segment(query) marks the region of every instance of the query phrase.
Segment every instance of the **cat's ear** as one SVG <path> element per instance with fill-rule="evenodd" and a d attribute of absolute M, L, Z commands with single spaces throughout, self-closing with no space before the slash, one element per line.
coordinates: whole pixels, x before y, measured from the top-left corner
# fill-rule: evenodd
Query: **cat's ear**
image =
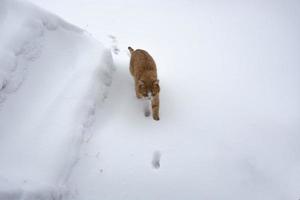
<path fill-rule="evenodd" d="M 155 80 L 153 83 L 153 88 L 155 91 L 155 93 L 159 93 L 160 91 L 159 80 Z"/>
<path fill-rule="evenodd" d="M 140 80 L 138 80 L 138 85 L 144 85 L 144 81 Z"/>
<path fill-rule="evenodd" d="M 159 80 L 158 79 L 154 81 L 153 84 L 154 85 L 159 85 Z"/>
<path fill-rule="evenodd" d="M 140 80 L 138 80 L 138 87 L 143 87 L 145 85 L 144 81 Z"/>

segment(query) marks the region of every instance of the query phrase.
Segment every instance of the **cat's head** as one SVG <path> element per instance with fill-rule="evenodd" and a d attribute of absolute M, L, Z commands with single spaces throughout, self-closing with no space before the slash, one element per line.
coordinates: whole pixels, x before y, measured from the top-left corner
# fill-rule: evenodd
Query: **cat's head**
<path fill-rule="evenodd" d="M 159 80 L 150 81 L 146 81 L 140 80 L 138 82 L 138 93 L 141 94 L 142 97 L 150 99 L 155 96 L 160 92 Z"/>

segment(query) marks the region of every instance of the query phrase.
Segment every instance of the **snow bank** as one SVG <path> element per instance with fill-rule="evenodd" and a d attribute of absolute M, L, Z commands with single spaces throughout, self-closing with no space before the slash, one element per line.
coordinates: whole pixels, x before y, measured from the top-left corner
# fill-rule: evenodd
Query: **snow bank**
<path fill-rule="evenodd" d="M 44 38 L 46 31 L 55 31 L 60 27 L 66 30 L 77 32 L 82 32 L 82 30 L 65 22 L 59 18 L 44 11 L 30 4 L 26 4 L 19 1 L 12 1 L 5 0 L 1 1 L 0 16 L 1 31 L 0 44 L 1 42 L 0 53 L 1 64 L 0 73 L 0 97 L 3 102 L 8 93 L 15 92 L 21 84 L 24 78 L 24 72 L 26 69 L 26 61 L 33 61 L 38 58 L 41 52 Z"/>
<path fill-rule="evenodd" d="M 59 199 L 69 194 L 64 184 L 68 179 L 69 174 L 77 160 L 77 155 L 81 145 L 84 141 L 85 134 L 92 123 L 97 108 L 106 97 L 111 80 L 113 70 L 111 53 L 103 45 L 92 38 L 82 30 L 39 8 L 27 2 L 15 0 L 1 0 L 0 5 L 0 88 L 0 199 Z"/>

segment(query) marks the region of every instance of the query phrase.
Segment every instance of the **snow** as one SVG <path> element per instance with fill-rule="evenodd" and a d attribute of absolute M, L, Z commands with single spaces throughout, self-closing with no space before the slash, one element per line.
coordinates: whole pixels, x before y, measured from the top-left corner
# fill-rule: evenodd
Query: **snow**
<path fill-rule="evenodd" d="M 5 65 L 1 65 L 2 85 L 7 85 L 8 80 L 16 85 L 11 92 L 0 92 L 4 99 L 0 111 L 0 199 L 20 199 L 23 194 L 37 194 L 36 199 L 46 199 L 52 194 L 52 199 L 73 199 L 77 200 L 116 199 L 250 199 L 272 200 L 281 199 L 300 199 L 300 150 L 299 146 L 300 118 L 300 40 L 300 2 L 295 0 L 255 1 L 165 1 L 75 0 L 31 0 L 36 4 L 58 15 L 78 27 L 87 30 L 90 34 L 69 24 L 46 12 L 19 1 L 1 1 L 7 8 L 0 7 L 0 19 L 4 19 L 2 9 L 11 12 L 22 5 L 30 8 L 32 12 L 23 13 L 24 24 L 15 22 L 12 13 L 6 25 L 9 32 L 3 41 L 12 41 L 10 46 L 1 47 L 0 55 Z M 143 103 L 136 99 L 128 67 L 129 59 L 127 46 L 145 49 L 152 55 L 157 63 L 161 89 L 161 114 L 159 123 L 143 115 Z M 16 57 L 15 51 L 25 39 L 36 44 L 27 56 Z M 29 16 L 34 13 L 34 19 L 49 20 L 50 31 Z M 114 76 L 110 53 L 94 37 L 112 50 L 115 70 Z M 19 27 L 26 30 L 24 36 L 18 32 Z M 39 26 L 45 34 L 39 37 Z M 18 70 L 10 73 L 16 64 Z M 11 76 L 22 81 L 12 81 Z M 101 75 L 94 76 L 97 69 Z M 19 113 L 28 113 L 26 117 Z"/>
<path fill-rule="evenodd" d="M 4 64 L 0 68 L 2 76 L 0 120 L 0 199 L 56 199 L 67 196 L 69 192 L 64 185 L 74 164 L 77 160 L 80 147 L 84 141 L 85 133 L 93 121 L 96 110 L 103 102 L 107 94 L 113 70 L 112 59 L 110 51 L 82 30 L 26 2 L 18 1 L 2 1 L 0 6 L 3 11 L 1 27 L 2 32 L 1 39 L 2 48 L 0 56 L 4 59 Z"/>

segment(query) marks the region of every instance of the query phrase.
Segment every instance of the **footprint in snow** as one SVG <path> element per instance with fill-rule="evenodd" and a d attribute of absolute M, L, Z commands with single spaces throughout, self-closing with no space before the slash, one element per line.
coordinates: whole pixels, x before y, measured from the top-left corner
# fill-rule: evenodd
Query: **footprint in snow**
<path fill-rule="evenodd" d="M 108 35 L 108 36 L 111 40 L 111 44 L 112 42 L 111 47 L 111 48 L 114 54 L 118 55 L 120 51 L 119 46 L 118 48 L 118 43 L 116 37 L 112 35 Z"/>
<path fill-rule="evenodd" d="M 160 163 L 161 153 L 159 151 L 155 151 L 153 154 L 152 163 L 153 168 L 155 169 L 159 169 L 160 167 Z"/>

